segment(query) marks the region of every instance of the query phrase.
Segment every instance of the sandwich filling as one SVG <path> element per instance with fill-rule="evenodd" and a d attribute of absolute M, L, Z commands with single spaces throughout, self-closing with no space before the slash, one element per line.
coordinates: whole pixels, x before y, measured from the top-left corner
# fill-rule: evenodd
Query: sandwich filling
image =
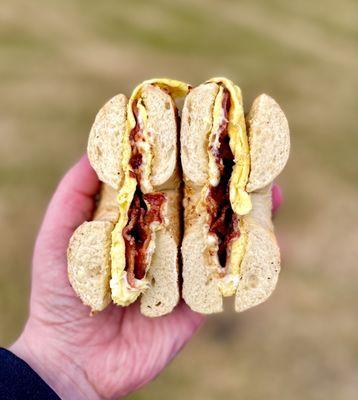
<path fill-rule="evenodd" d="M 229 183 L 234 163 L 234 157 L 229 144 L 228 127 L 228 117 L 230 106 L 230 96 L 228 90 L 221 88 L 221 94 L 220 98 L 222 102 L 221 107 L 222 112 L 221 119 L 218 129 L 215 135 L 215 141 L 209 145 L 209 150 L 214 157 L 218 173 L 213 185 L 209 185 L 209 192 L 207 196 L 207 209 L 210 217 L 209 224 L 209 233 L 218 243 L 218 249 L 217 253 L 220 266 L 220 274 L 225 275 L 226 263 L 231 241 L 235 238 L 240 238 L 240 231 L 238 221 L 238 217 L 234 214 L 230 203 L 229 192 Z"/>
<path fill-rule="evenodd" d="M 113 301 L 118 305 L 127 306 L 136 300 L 141 293 L 149 287 L 149 283 L 146 277 L 155 249 L 155 232 L 164 227 L 167 222 L 165 218 L 167 199 L 164 193 L 154 191 L 150 179 L 151 173 L 155 132 L 148 131 L 148 117 L 142 94 L 144 85 L 154 85 L 168 92 L 172 97 L 185 95 L 190 88 L 182 82 L 165 79 L 154 79 L 156 80 L 145 81 L 134 90 L 127 105 L 127 124 L 126 131 L 123 136 L 121 166 L 124 172 L 123 182 L 117 196 L 119 208 L 119 217 L 112 233 L 111 258 L 111 276 L 110 284 Z"/>
<path fill-rule="evenodd" d="M 125 243 L 125 252 L 127 279 L 129 284 L 132 288 L 136 288 L 136 280 L 141 280 L 145 277 L 154 249 L 154 232 L 164 223 L 163 210 L 166 200 L 165 193 L 159 192 L 142 193 L 149 187 L 150 183 L 145 181 L 145 185 L 141 185 L 143 173 L 143 160 L 148 161 L 146 155 L 147 148 L 148 143 L 143 134 L 144 131 L 136 101 L 133 106 L 136 123 L 129 136 L 131 148 L 131 157 L 129 163 L 132 170 L 132 177 L 136 179 L 137 185 L 128 213 L 128 221 L 122 232 Z"/>
<path fill-rule="evenodd" d="M 209 81 L 218 83 L 219 89 L 214 103 L 212 128 L 209 137 L 208 149 L 209 167 L 209 184 L 206 190 L 205 202 L 208 213 L 208 246 L 209 254 L 213 255 L 218 278 L 218 286 L 223 296 L 229 296 L 235 293 L 240 277 L 240 264 L 244 254 L 247 239 L 247 235 L 242 226 L 240 216 L 247 214 L 252 208 L 249 195 L 245 189 L 248 180 L 250 165 L 249 150 L 240 90 L 229 81 L 220 77 Z"/>

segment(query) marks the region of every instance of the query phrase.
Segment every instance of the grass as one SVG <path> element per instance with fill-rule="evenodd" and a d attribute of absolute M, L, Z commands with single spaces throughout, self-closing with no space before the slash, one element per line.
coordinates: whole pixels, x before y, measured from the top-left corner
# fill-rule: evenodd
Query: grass
<path fill-rule="evenodd" d="M 357 16 L 358 6 L 354 0 L 288 2 L 283 0 L 255 1 L 212 0 L 150 1 L 46 1 L 4 0 L 0 17 L 0 135 L 0 213 L 2 250 L 0 254 L 0 344 L 6 346 L 18 336 L 26 317 L 28 300 L 31 256 L 34 239 L 47 202 L 60 176 L 84 152 L 89 129 L 96 112 L 106 99 L 121 91 L 127 93 L 139 81 L 154 76 L 171 76 L 197 84 L 213 75 L 227 75 L 239 83 L 243 90 L 246 109 L 258 93 L 267 92 L 278 100 L 289 118 L 292 138 L 292 154 L 286 170 L 279 180 L 284 188 L 285 203 L 276 219 L 276 227 L 281 246 L 284 265 L 277 291 L 267 304 L 238 316 L 229 312 L 210 318 L 206 326 L 170 366 L 153 382 L 129 398 L 134 399 L 180 399 L 186 396 L 200 400 L 227 398 L 309 400 L 332 398 L 339 400 L 355 399 L 358 388 L 356 377 L 358 354 L 356 307 L 358 296 L 355 283 L 358 277 L 356 268 L 358 227 L 356 221 L 358 198 L 358 178 L 356 120 L 358 74 Z"/>

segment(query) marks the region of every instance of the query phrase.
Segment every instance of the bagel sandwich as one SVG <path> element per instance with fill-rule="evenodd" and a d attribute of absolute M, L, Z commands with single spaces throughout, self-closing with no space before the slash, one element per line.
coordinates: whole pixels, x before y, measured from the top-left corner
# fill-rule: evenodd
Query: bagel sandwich
<path fill-rule="evenodd" d="M 142 315 L 154 317 L 169 313 L 179 301 L 178 272 L 178 252 L 180 236 L 180 218 L 181 200 L 179 191 L 180 181 L 178 166 L 178 150 L 179 120 L 175 98 L 187 95 L 190 86 L 182 82 L 168 79 L 152 79 L 144 82 L 135 88 L 129 99 L 121 93 L 107 102 L 97 115 L 89 135 L 87 152 L 91 164 L 102 184 L 99 202 L 92 221 L 84 222 L 73 234 L 68 245 L 68 274 L 71 285 L 84 304 L 89 306 L 93 312 L 102 311 L 111 301 L 120 306 L 127 306 L 140 298 Z"/>
<path fill-rule="evenodd" d="M 182 114 L 180 140 L 184 184 L 184 234 L 181 248 L 183 267 L 183 298 L 194 311 L 207 314 L 223 311 L 223 297 L 235 296 L 235 309 L 238 313 L 265 301 L 275 288 L 280 270 L 280 253 L 274 233 L 271 218 L 272 201 L 271 196 L 272 183 L 285 166 L 289 155 L 290 143 L 288 122 L 281 108 L 270 96 L 263 94 L 255 99 L 245 118 L 241 89 L 226 78 L 213 78 L 191 90 L 185 100 Z"/>

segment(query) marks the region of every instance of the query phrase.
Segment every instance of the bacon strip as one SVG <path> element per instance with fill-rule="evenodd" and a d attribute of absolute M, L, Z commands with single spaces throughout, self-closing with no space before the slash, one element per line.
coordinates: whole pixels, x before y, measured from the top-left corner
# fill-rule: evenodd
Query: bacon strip
<path fill-rule="evenodd" d="M 126 255 L 126 268 L 128 281 L 131 286 L 135 288 L 135 279 L 143 279 L 145 275 L 147 267 L 147 252 L 152 236 L 152 232 L 150 228 L 150 223 L 155 222 L 163 223 L 162 211 L 162 207 L 167 197 L 162 193 L 154 193 L 144 194 L 137 188 L 128 212 L 128 223 L 122 232 L 125 243 Z M 148 202 L 149 206 L 148 208 L 144 200 Z"/>
<path fill-rule="evenodd" d="M 150 207 L 146 215 L 146 222 L 147 224 L 151 224 L 152 222 L 156 222 L 163 223 L 162 208 L 164 202 L 165 202 L 166 198 L 165 194 L 161 192 L 156 192 L 158 193 L 148 193 L 143 195 L 143 199 L 148 203 L 150 204 Z"/>
<path fill-rule="evenodd" d="M 135 117 L 136 123 L 135 127 L 131 130 L 129 137 L 129 139 L 131 146 L 131 157 L 129 161 L 129 163 L 138 180 L 140 180 L 141 173 L 140 169 L 142 162 L 142 155 L 139 151 L 136 145 L 136 141 L 138 141 L 141 135 L 141 130 L 140 126 L 138 122 L 138 113 L 137 102 L 136 100 L 133 104 L 133 112 Z"/>
<path fill-rule="evenodd" d="M 150 225 L 154 222 L 163 223 L 162 209 L 166 198 L 165 194 L 160 192 L 142 194 L 139 184 L 137 188 L 130 206 L 128 213 L 128 223 L 122 232 L 125 243 L 125 249 L 127 278 L 130 286 L 135 287 L 135 279 L 143 279 L 146 272 L 148 259 L 147 254 L 149 245 L 152 238 L 152 232 Z M 131 131 L 129 137 L 131 148 L 131 155 L 129 163 L 132 169 L 129 174 L 139 182 L 141 178 L 142 155 L 135 143 L 140 140 L 142 132 L 140 124 L 138 122 L 138 114 L 137 101 L 133 105 L 133 110 L 136 121 L 136 125 Z"/>
<path fill-rule="evenodd" d="M 229 193 L 229 185 L 234 163 L 234 157 L 229 144 L 228 127 L 228 115 L 230 107 L 230 98 L 228 90 L 224 89 L 222 105 L 224 113 L 224 117 L 219 127 L 219 141 L 220 145 L 218 150 L 214 154 L 221 176 L 218 186 L 210 186 L 207 198 L 207 209 L 210 216 L 209 227 L 209 232 L 217 236 L 219 243 L 218 256 L 221 267 L 225 269 L 228 253 L 228 246 L 233 239 L 240 236 L 240 232 L 238 227 L 237 218 L 233 213 L 230 202 Z"/>

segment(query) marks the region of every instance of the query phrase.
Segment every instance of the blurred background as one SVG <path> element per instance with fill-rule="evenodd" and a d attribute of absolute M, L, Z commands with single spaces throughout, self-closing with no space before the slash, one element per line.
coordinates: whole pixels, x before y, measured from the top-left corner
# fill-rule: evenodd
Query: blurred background
<path fill-rule="evenodd" d="M 0 10 L 0 240 L 0 346 L 7 346 L 19 335 L 26 317 L 30 282 L 31 255 L 34 240 L 47 203 L 60 177 L 84 152 L 90 127 L 96 113 L 106 100 L 119 92 L 129 93 L 135 84 L 147 78 L 167 76 L 198 84 L 212 76 L 227 75 L 241 86 L 247 110 L 257 94 L 265 92 L 274 97 L 286 112 L 291 127 L 292 149 L 290 161 L 279 181 L 284 191 L 285 201 L 276 220 L 276 230 L 282 247 L 283 269 L 277 290 L 266 304 L 239 315 L 228 312 L 209 318 L 205 327 L 157 379 L 139 392 L 131 396 L 131 400 L 182 398 L 208 399 L 237 398 L 253 400 L 294 399 L 356 399 L 358 391 L 358 190 L 357 133 L 358 87 L 358 3 L 354 0 L 331 0 L 290 2 L 283 0 L 152 1 L 36 0 L 2 0 Z"/>

